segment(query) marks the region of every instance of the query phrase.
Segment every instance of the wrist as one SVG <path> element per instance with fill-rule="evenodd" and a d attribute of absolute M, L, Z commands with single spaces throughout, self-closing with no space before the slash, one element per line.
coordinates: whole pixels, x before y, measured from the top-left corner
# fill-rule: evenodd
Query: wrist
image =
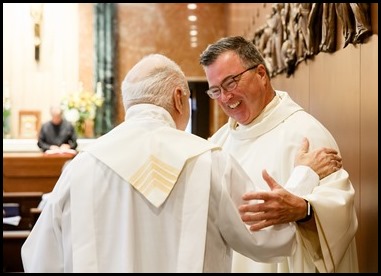
<path fill-rule="evenodd" d="M 305 217 L 301 219 L 296 221 L 297 223 L 301 223 L 309 221 L 312 217 L 313 213 L 313 211 L 312 207 L 309 202 L 310 201 L 308 201 L 304 199 L 307 205 L 307 210 L 306 215 Z"/>

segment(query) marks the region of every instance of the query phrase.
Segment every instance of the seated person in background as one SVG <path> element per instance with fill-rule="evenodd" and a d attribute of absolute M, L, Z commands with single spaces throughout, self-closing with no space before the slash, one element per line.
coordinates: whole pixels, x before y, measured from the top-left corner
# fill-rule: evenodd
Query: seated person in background
<path fill-rule="evenodd" d="M 51 120 L 43 124 L 40 131 L 37 145 L 43 152 L 50 153 L 46 151 L 49 151 L 58 153 L 63 152 L 72 153 L 76 153 L 75 149 L 77 148 L 77 136 L 74 128 L 72 124 L 68 121 L 63 118 L 62 109 L 58 106 L 52 106 L 50 109 L 51 116 Z"/>

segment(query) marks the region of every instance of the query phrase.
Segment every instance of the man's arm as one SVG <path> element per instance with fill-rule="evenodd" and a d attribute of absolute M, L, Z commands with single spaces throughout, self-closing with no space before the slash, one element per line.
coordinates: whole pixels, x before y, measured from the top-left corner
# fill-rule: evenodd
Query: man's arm
<path fill-rule="evenodd" d="M 291 256 L 296 242 L 295 236 L 296 228 L 294 224 L 290 223 L 269 227 L 259 232 L 249 231 L 249 227 L 242 222 L 238 209 L 239 205 L 245 203 L 240 196 L 246 191 L 258 190 L 256 185 L 252 181 L 236 160 L 230 156 L 227 162 L 213 162 L 211 196 L 209 208 L 218 214 L 212 220 L 217 222 L 218 228 L 225 241 L 236 251 L 256 261 L 265 262 L 279 262 L 286 256 Z M 264 181 L 271 187 L 277 186 L 277 182 L 269 175 L 264 173 L 262 176 Z"/>
<path fill-rule="evenodd" d="M 47 142 L 47 139 L 48 133 L 45 132 L 47 132 L 47 128 L 44 124 L 41 128 L 39 133 L 38 140 L 37 144 L 40 149 L 45 152 L 46 150 L 50 149 L 51 145 L 51 144 Z"/>
<path fill-rule="evenodd" d="M 267 191 L 251 192 L 244 194 L 242 198 L 247 201 L 254 200 L 261 200 L 264 202 L 257 204 L 252 204 L 249 202 L 240 206 L 241 217 L 244 222 L 250 226 L 251 231 L 256 231 L 272 225 L 274 225 L 291 222 L 302 222 L 304 227 L 314 227 L 313 210 L 311 206 L 308 206 L 308 202 L 302 196 L 311 192 L 314 187 L 318 185 L 319 180 L 339 170 L 342 166 L 342 159 L 336 150 L 323 147 L 308 153 L 309 147 L 309 141 L 305 137 L 295 159 L 295 165 L 310 167 L 318 176 L 317 180 L 312 179 L 314 174 L 310 169 L 297 167 L 285 186 L 285 188 L 279 185 L 274 185 L 270 187 L 271 191 Z M 298 183 L 303 183 L 305 194 L 296 195 L 293 189 Z M 308 207 L 310 207 L 310 214 L 308 217 Z"/>
<path fill-rule="evenodd" d="M 309 142 L 307 138 L 304 138 L 301 146 L 295 159 L 295 166 L 299 165 L 303 165 L 308 166 L 318 174 L 319 178 L 322 179 L 334 172 L 339 170 L 342 166 L 342 158 L 338 154 L 337 150 L 330 148 L 323 147 L 315 150 L 309 153 Z"/>
<path fill-rule="evenodd" d="M 269 226 L 274 225 L 297 221 L 306 217 L 307 211 L 307 204 L 304 199 L 289 192 L 279 184 L 275 183 L 270 187 L 271 191 L 266 191 L 250 192 L 243 195 L 242 198 L 247 201 L 254 200 L 259 200 L 264 201 L 261 203 L 253 204 L 249 202 L 247 204 L 243 204 L 238 208 L 241 214 L 241 218 L 246 224 L 250 225 L 250 230 L 255 231 L 262 229 Z M 268 174 L 264 170 L 264 175 Z"/>

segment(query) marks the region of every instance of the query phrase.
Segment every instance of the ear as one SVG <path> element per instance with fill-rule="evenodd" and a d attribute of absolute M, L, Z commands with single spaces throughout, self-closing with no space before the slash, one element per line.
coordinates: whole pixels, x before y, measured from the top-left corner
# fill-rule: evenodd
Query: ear
<path fill-rule="evenodd" d="M 260 64 L 256 69 L 257 74 L 256 75 L 260 83 L 265 87 L 269 87 L 270 85 L 270 77 L 267 73 L 266 71 L 266 67 L 262 64 Z"/>
<path fill-rule="evenodd" d="M 173 95 L 175 110 L 180 114 L 182 114 L 183 110 L 183 93 L 181 89 L 180 88 L 176 88 L 174 91 Z"/>
<path fill-rule="evenodd" d="M 260 76 L 262 78 L 266 76 L 266 69 L 264 65 L 263 64 L 259 64 L 257 68 L 257 72 Z"/>

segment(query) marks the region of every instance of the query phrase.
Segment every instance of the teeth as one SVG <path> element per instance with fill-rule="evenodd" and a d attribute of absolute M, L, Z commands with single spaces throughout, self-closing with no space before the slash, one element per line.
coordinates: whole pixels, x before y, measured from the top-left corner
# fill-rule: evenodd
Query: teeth
<path fill-rule="evenodd" d="M 241 101 L 237 102 L 235 104 L 231 104 L 227 106 L 232 109 L 233 109 L 237 107 L 240 103 L 240 102 Z"/>

